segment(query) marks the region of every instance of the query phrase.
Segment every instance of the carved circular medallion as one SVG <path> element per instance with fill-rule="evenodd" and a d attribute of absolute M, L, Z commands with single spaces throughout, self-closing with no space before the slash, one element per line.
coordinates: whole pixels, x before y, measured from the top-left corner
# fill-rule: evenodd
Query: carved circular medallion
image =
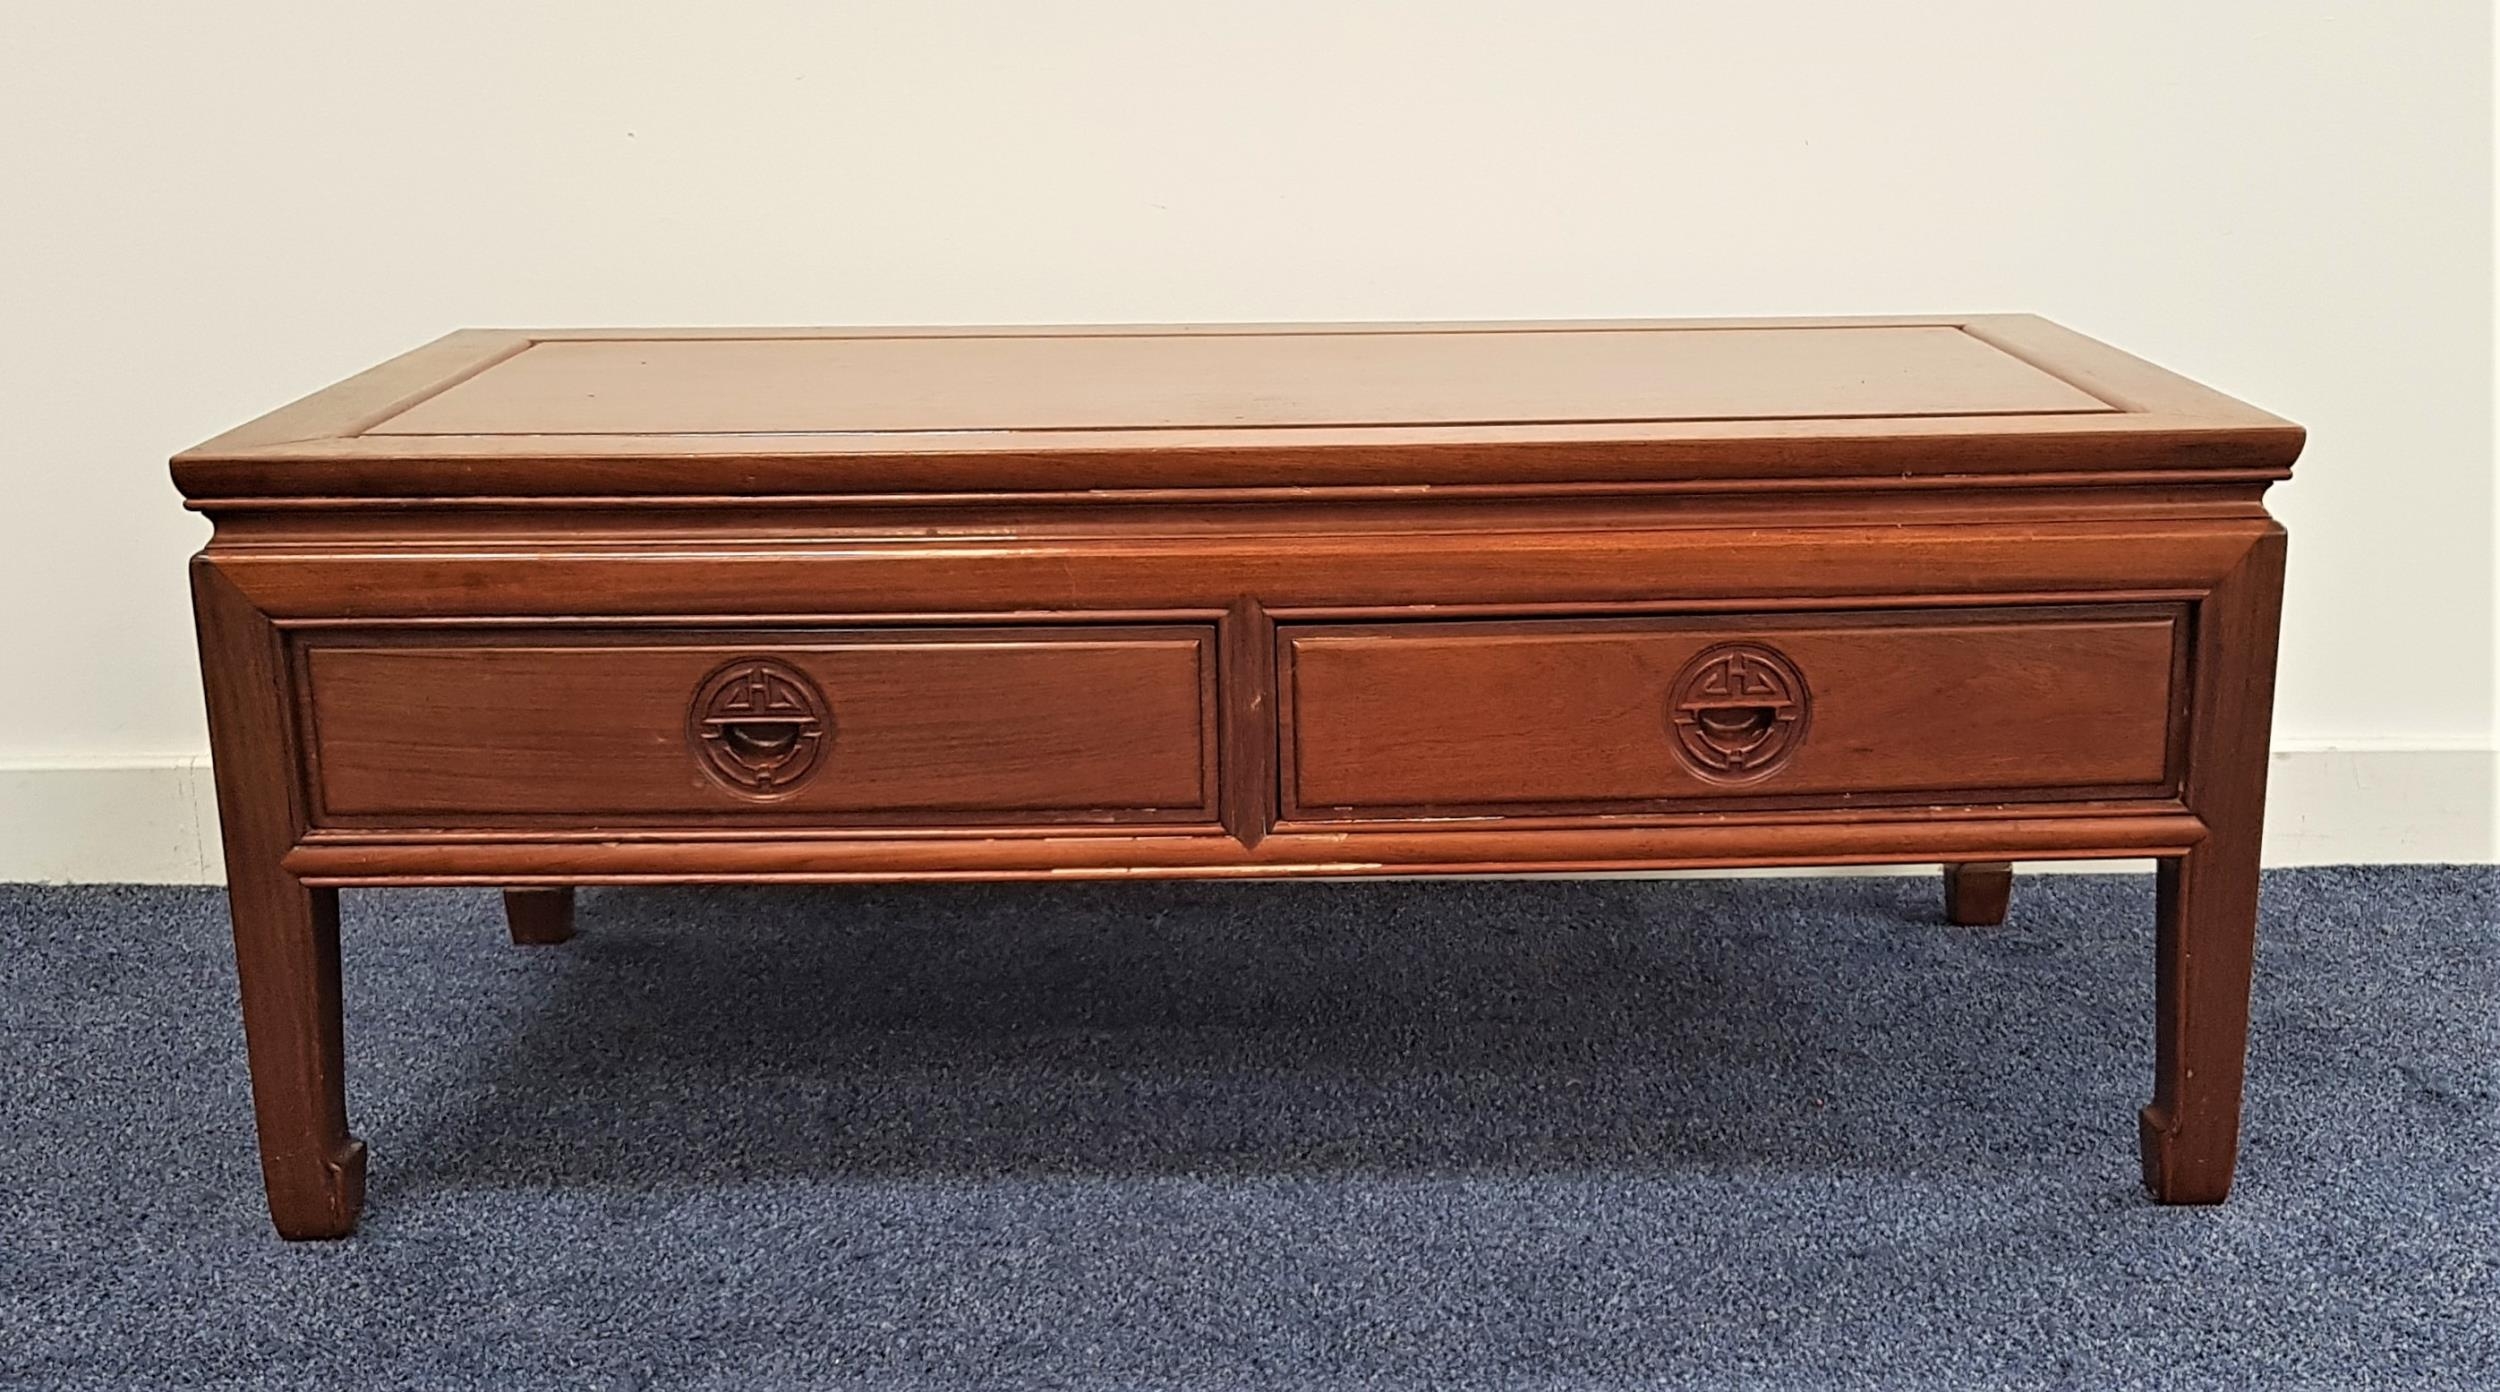
<path fill-rule="evenodd" d="M 789 664 L 770 658 L 742 658 L 717 669 L 697 689 L 689 715 L 689 739 L 698 760 L 712 779 L 739 796 L 762 800 L 788 796 L 816 770 L 833 727 L 824 697 L 811 678 Z"/>
<path fill-rule="evenodd" d="M 1667 705 L 1677 752 L 1695 776 L 1718 783 L 1748 783 L 1776 772 L 1803 740 L 1808 723 L 1810 696 L 1802 675 L 1787 658 L 1772 648 L 1754 643 L 1726 643 L 1706 649 L 1691 660 L 1676 679 Z"/>

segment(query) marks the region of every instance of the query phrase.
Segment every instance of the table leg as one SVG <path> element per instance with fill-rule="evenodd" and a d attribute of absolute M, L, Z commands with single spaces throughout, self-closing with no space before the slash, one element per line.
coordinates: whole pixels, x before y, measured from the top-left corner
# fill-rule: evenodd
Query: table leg
<path fill-rule="evenodd" d="M 2264 800 L 2284 554 L 2280 530 L 2259 537 L 2238 569 L 2198 605 L 2186 801 L 2207 826 L 2207 839 L 2183 856 L 2162 859 L 2157 874 L 2155 1082 L 2153 1102 L 2139 1116 L 2144 1184 L 2160 1202 L 2207 1204 L 2224 1201 L 2231 1187 L 2237 1155 L 2259 890 Z"/>
<path fill-rule="evenodd" d="M 236 874 L 230 870 L 230 894 L 249 1064 L 268 1205 L 276 1228 L 288 1239 L 343 1237 L 353 1229 L 362 1203 L 365 1169 L 364 1144 L 349 1133 L 345 1105 L 337 894 L 334 890 L 307 888 L 276 872 Z"/>
<path fill-rule="evenodd" d="M 574 934 L 574 892 L 571 888 L 534 889 L 505 889 L 503 897 L 510 938 L 515 945 L 556 945 L 570 940 Z"/>
<path fill-rule="evenodd" d="M 2219 1203 L 2227 1197 L 2235 1168 L 2240 1120 L 2259 878 L 2254 857 L 2225 858 L 2201 849 L 2158 864 L 2156 1065 L 2154 1101 L 2142 1110 L 2140 1121 L 2144 1182 L 2155 1197 L 2164 1203 Z"/>
<path fill-rule="evenodd" d="M 345 1102 L 338 902 L 336 890 L 305 886 L 281 866 L 305 825 L 295 761 L 285 653 L 276 628 L 212 565 L 194 562 L 194 591 L 248 1062 L 269 1211 L 279 1232 L 289 1239 L 339 1237 L 351 1232 L 362 1204 L 365 1148 L 348 1130 Z"/>
<path fill-rule="evenodd" d="M 1947 916 L 1951 923 L 1961 926 L 1993 926 L 2003 924 L 2008 913 L 2013 877 L 2012 864 L 2004 862 L 1948 864 L 1944 866 L 1945 895 Z"/>

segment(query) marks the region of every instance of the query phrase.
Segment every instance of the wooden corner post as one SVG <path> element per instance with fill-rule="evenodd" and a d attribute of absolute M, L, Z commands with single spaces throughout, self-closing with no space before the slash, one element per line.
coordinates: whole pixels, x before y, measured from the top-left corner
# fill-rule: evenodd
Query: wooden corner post
<path fill-rule="evenodd" d="M 2208 829 L 2208 839 L 2184 855 L 2160 860 L 2157 881 L 2155 1099 L 2141 1112 L 2141 1152 L 2145 1185 L 2162 1203 L 2221 1203 L 2229 1193 L 2237 1157 L 2259 887 L 2259 870 L 2276 652 L 2286 538 L 2279 528 L 2258 537 L 2238 567 L 2198 605 L 2186 799 Z"/>
<path fill-rule="evenodd" d="M 247 1051 L 269 1211 L 279 1233 L 291 1239 L 341 1237 L 352 1231 L 363 1199 L 364 1145 L 348 1132 L 345 1100 L 337 891 L 306 886 L 281 867 L 305 823 L 295 761 L 284 646 L 277 628 L 207 559 L 194 559 L 192 576 Z"/>

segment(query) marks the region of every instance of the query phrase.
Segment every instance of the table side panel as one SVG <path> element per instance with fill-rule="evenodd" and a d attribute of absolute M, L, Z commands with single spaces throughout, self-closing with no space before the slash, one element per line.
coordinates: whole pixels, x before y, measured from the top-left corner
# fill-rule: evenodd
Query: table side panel
<path fill-rule="evenodd" d="M 2152 668 L 2189 626 L 2180 620 L 2274 525 L 2238 512 L 2217 518 L 1630 530 L 1592 526 L 1006 538 L 757 536 L 747 543 L 412 533 L 402 545 L 350 540 L 212 546 L 208 563 L 290 635 L 317 820 L 302 848 L 327 877 L 450 875 L 697 878 L 707 855 L 725 878 L 900 878 L 1329 873 L 1332 865 L 1425 871 L 2153 854 L 2203 835 L 2175 792 L 2188 771 L 2167 749 L 2185 676 Z M 2148 704 L 2101 713 L 2092 746 L 2035 747 L 2054 777 L 1914 779 L 1867 720 L 1855 769 L 1798 789 L 1561 788 L 1565 802 L 1450 805 L 1446 826 L 1399 822 L 1421 808 L 1357 796 L 1361 817 L 1335 827 L 1292 819 L 1322 804 L 1289 791 L 1281 662 L 1277 631 L 1372 625 L 1424 627 L 1458 613 L 1507 624 L 1668 625 L 1683 635 L 1907 624 L 1990 691 L 1985 639 L 1952 636 L 1965 623 L 2024 644 L 2032 668 L 2059 667 L 2056 631 L 1985 625 L 1989 614 L 2045 608 L 2113 619 L 2069 630 L 2123 667 Z M 766 807 L 711 801 L 683 753 L 685 702 L 706 663 L 752 649 L 819 663 L 804 645 L 830 637 L 870 652 L 1005 628 L 1047 644 L 1110 629 L 1151 642 L 1114 649 L 1116 671 L 1041 682 L 1036 703 L 885 666 L 848 722 L 843 670 L 817 667 L 841 727 L 855 733 L 947 716 L 971 723 L 950 733 L 925 724 L 865 781 L 828 780 L 806 801 Z M 432 716 L 410 694 L 460 682 L 439 672 L 582 644 L 677 653 L 642 676 L 531 677 L 495 699 L 483 740 L 474 716 Z M 630 709 L 648 746 L 574 743 L 573 717 Z M 943 749 L 1021 748 L 999 776 Z M 2002 739 L 1967 767 L 2007 767 L 2016 750 Z M 1895 690 L 1878 705 L 1917 714 L 1921 692 Z M 420 654 L 446 646 L 469 654 L 439 670 Z M 1893 680 L 1872 656 L 1850 660 L 1867 681 Z M 1017 722 L 1038 711 L 1043 732 L 1015 745 Z M 1663 672 L 1664 648 L 1625 670 Z"/>
<path fill-rule="evenodd" d="M 1586 827 L 1516 824 L 1275 831 L 1251 848 L 1227 836 L 1118 834 L 1010 835 L 970 838 L 823 835 L 717 838 L 627 837 L 557 840 L 410 838 L 380 840 L 316 833 L 286 859 L 289 871 L 324 884 L 821 882 L 1271 877 L 1612 871 L 1716 867 L 1893 864 L 1943 860 L 2097 859 L 2181 854 L 2207 838 L 2203 822 L 2173 805 L 2112 804 L 2048 809 L 1868 809 L 1762 818 L 1727 815 L 1665 817 Z"/>
<path fill-rule="evenodd" d="M 1143 529 L 1092 536 L 759 534 L 747 541 L 654 536 L 638 540 L 492 535 L 439 524 L 402 542 L 297 540 L 217 551 L 219 568 L 265 612 L 282 621 L 547 620 L 825 616 L 968 616 L 1188 610 L 1213 615 L 1246 598 L 1283 617 L 1354 611 L 1575 608 L 1584 614 L 1673 605 L 1748 609 L 2195 597 L 2227 575 L 2271 521 L 2241 515 L 2222 520 L 2169 519 L 1655 528 L 1419 524 L 1391 533 L 1309 528 L 1263 535 L 1172 534 Z"/>

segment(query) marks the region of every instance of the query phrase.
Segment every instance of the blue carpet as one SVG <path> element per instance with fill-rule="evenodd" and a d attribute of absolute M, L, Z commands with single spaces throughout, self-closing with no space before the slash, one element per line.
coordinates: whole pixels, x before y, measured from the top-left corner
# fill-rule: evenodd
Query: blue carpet
<path fill-rule="evenodd" d="M 2150 1093 L 2150 878 L 2027 877 L 2006 930 L 1944 927 L 1933 878 L 588 891 L 579 940 L 560 948 L 510 948 L 491 892 L 390 892 L 346 897 L 351 1110 L 374 1155 L 365 1228 L 345 1244 L 282 1245 L 261 1211 L 222 897 L 207 889 L 0 888 L 0 1384 L 48 1387 L 1917 1387 L 2495 1387 L 2500 1371 L 2500 872 L 2434 868 L 2269 875 L 2243 1167 L 2228 1207 L 2166 1211 L 2137 1190 L 2134 1110 Z"/>

